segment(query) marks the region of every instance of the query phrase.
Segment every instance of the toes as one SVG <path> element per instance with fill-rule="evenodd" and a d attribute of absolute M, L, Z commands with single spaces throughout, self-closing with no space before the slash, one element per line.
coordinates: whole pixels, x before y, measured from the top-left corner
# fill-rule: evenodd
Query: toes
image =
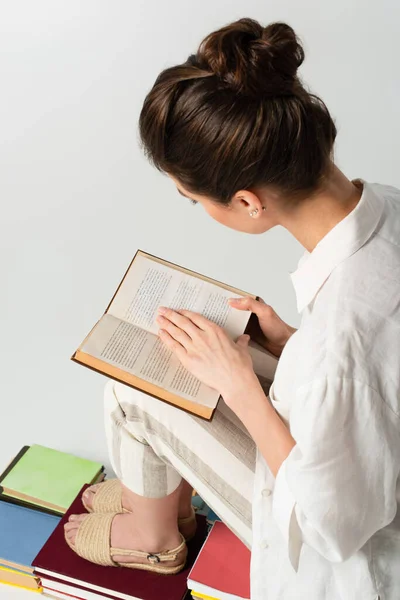
<path fill-rule="evenodd" d="M 87 514 L 81 514 L 77 515 L 73 514 L 69 516 L 69 522 L 79 522 L 83 520 L 83 519 L 87 517 Z"/>
<path fill-rule="evenodd" d="M 65 532 L 69 532 L 75 530 L 77 530 L 82 521 L 89 515 L 85 514 L 82 514 L 80 515 L 72 515 L 69 517 L 69 521 L 64 524 L 64 530 Z"/>
<path fill-rule="evenodd" d="M 76 535 L 76 530 L 74 530 L 72 531 L 66 532 L 65 535 L 66 539 L 67 539 L 73 543 L 75 539 Z"/>
<path fill-rule="evenodd" d="M 90 491 L 95 493 L 97 490 L 101 485 L 101 483 L 97 483 L 92 485 L 88 488 L 87 489 L 86 491 Z"/>
<path fill-rule="evenodd" d="M 86 519 L 88 515 L 87 514 L 86 512 L 85 514 L 81 514 L 77 516 L 76 522 L 80 523 L 81 522 Z"/>
<path fill-rule="evenodd" d="M 79 527 L 82 522 L 88 515 L 86 514 L 79 515 L 71 515 L 69 521 L 64 524 L 64 532 L 65 538 L 73 544 L 75 540 Z"/>
<path fill-rule="evenodd" d="M 74 543 L 76 535 L 78 530 L 77 527 L 73 526 L 68 527 L 69 523 L 64 526 L 64 536 L 66 540 L 72 542 L 70 543 Z"/>
<path fill-rule="evenodd" d="M 92 496 L 96 493 L 98 489 L 101 484 L 95 484 L 86 489 L 83 495 L 86 497 L 90 498 Z"/>
<path fill-rule="evenodd" d="M 95 484 L 87 488 L 83 494 L 83 498 L 86 504 L 91 508 L 92 508 L 93 501 L 93 497 L 95 494 L 98 488 L 101 484 Z"/>

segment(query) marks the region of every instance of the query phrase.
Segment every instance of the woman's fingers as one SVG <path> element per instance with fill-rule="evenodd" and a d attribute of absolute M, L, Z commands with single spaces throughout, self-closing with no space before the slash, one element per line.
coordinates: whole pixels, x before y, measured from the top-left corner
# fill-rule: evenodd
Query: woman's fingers
<path fill-rule="evenodd" d="M 256 300 L 250 297 L 243 297 L 241 298 L 229 298 L 228 301 L 229 305 L 237 309 L 242 310 L 249 310 L 253 312 L 255 312 Z"/>
<path fill-rule="evenodd" d="M 246 334 L 241 334 L 243 335 L 239 336 L 236 342 L 238 346 L 245 348 L 248 348 L 249 343 L 250 339 L 250 335 Z"/>
<path fill-rule="evenodd" d="M 197 328 L 201 330 L 205 331 L 210 328 L 215 328 L 215 323 L 214 323 L 199 313 L 194 312 L 187 310 L 180 310 L 179 312 L 184 316 L 194 323 Z"/>
<path fill-rule="evenodd" d="M 161 339 L 165 344 L 177 357 L 182 363 L 186 355 L 186 349 L 176 340 L 164 329 L 159 329 L 159 335 Z"/>
<path fill-rule="evenodd" d="M 199 331 L 199 329 L 205 329 L 206 324 L 210 324 L 210 321 L 201 315 L 191 311 L 184 310 L 176 311 L 172 309 L 160 306 L 159 311 L 161 315 L 169 320 L 184 331 L 193 339 Z M 202 323 L 202 326 L 198 325 Z"/>
<path fill-rule="evenodd" d="M 157 317 L 157 321 L 160 326 L 163 330 L 167 331 L 170 336 L 184 347 L 186 348 L 192 341 L 192 339 L 185 330 L 174 324 L 175 323 L 171 320 L 161 315 Z"/>
<path fill-rule="evenodd" d="M 231 306 L 237 309 L 242 310 L 246 310 L 250 311 L 254 313 L 260 317 L 265 316 L 273 311 L 272 306 L 268 305 L 260 298 L 257 300 L 248 296 L 240 298 L 229 298 L 228 301 Z"/>
<path fill-rule="evenodd" d="M 242 335 L 234 342 L 222 328 L 197 313 L 184 310 L 178 312 L 170 309 L 160 311 L 166 316 L 156 321 L 160 323 L 159 335 L 161 340 L 175 355 L 187 370 L 201 382 L 222 393 L 229 394 L 229 391 L 237 388 L 243 378 L 247 381 L 254 377 L 254 372 L 251 357 L 247 349 L 249 337 L 246 333 Z"/>

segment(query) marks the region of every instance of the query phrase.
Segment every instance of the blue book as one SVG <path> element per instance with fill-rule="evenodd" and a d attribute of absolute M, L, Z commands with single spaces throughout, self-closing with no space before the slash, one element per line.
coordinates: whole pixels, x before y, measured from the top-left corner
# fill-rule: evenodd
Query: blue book
<path fill-rule="evenodd" d="M 32 574 L 33 570 L 31 563 L 43 546 L 62 518 L 0 500 L 0 566 L 11 568 L 26 573 Z"/>
<path fill-rule="evenodd" d="M 207 515 L 207 521 L 213 523 L 216 521 L 221 521 L 220 517 L 210 508 L 209 509 Z"/>

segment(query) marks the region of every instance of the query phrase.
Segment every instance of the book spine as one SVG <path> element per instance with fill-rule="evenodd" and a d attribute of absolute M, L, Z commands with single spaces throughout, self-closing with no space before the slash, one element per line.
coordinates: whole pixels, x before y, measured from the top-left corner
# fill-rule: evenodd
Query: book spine
<path fill-rule="evenodd" d="M 0 478 L 0 482 L 4 479 L 15 466 L 25 453 L 29 450 L 30 446 L 24 446 L 13 459 L 5 470 L 1 473 Z M 3 493 L 3 488 L 4 487 L 0 486 L 0 494 Z"/>
<path fill-rule="evenodd" d="M 5 495 L 4 493 L 0 493 L 0 502 L 4 502 L 33 510 L 53 516 L 60 517 L 64 514 L 56 511 L 49 508 L 45 507 L 9 496 Z"/>

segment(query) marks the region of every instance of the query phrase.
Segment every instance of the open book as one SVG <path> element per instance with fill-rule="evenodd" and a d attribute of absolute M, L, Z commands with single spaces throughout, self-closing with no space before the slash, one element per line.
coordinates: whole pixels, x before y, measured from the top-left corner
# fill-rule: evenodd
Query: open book
<path fill-rule="evenodd" d="M 165 306 L 178 310 L 185 309 L 200 313 L 223 328 L 233 340 L 245 332 L 252 314 L 248 311 L 240 311 L 230 307 L 227 301 L 228 297 L 254 296 L 154 256 L 138 250 L 103 315 L 70 358 L 75 361 L 123 383 L 204 418 L 211 419 L 219 399 L 219 393 L 201 382 L 187 371 L 176 357 L 165 345 L 158 336 L 159 326 L 156 321 L 158 306 Z M 252 341 L 251 352 L 255 370 L 267 394 L 273 379 L 278 359 Z"/>

